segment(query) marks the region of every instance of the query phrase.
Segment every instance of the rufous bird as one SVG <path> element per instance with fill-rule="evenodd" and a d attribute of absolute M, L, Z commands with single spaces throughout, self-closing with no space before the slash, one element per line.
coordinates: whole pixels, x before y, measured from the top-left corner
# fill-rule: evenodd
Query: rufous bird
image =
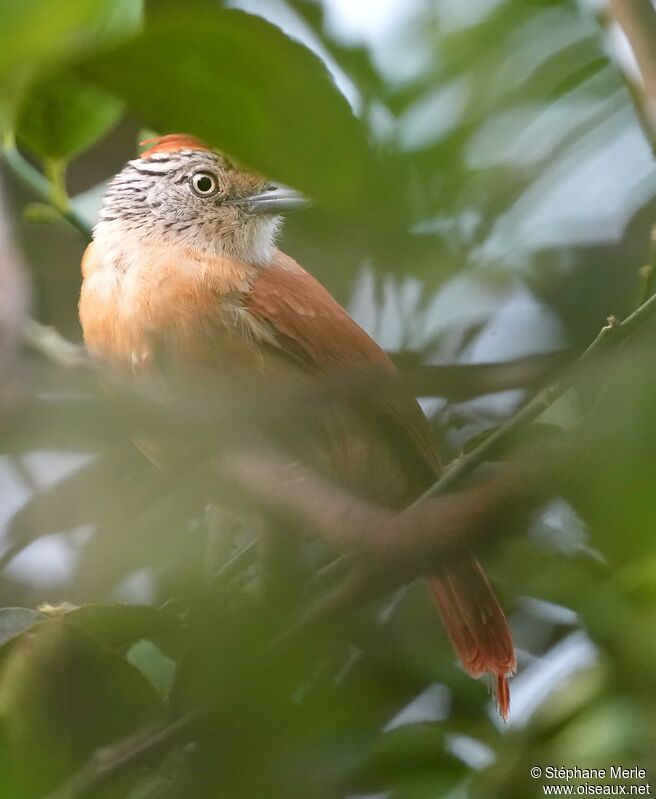
<path fill-rule="evenodd" d="M 94 235 L 82 261 L 83 282 L 79 308 L 85 343 L 90 353 L 125 374 L 149 374 L 164 364 L 175 372 L 221 377 L 237 369 L 274 375 L 285 369 L 309 378 L 335 370 L 352 369 L 392 373 L 396 370 L 388 356 L 336 301 L 321 284 L 275 244 L 283 214 L 302 205 L 302 196 L 238 166 L 189 135 L 168 135 L 153 141 L 141 157 L 129 162 L 109 184 Z M 354 491 L 383 505 L 399 507 L 416 499 L 438 477 L 441 467 L 438 447 L 427 420 L 414 397 L 398 399 L 371 398 L 372 413 L 381 412 L 403 445 L 403 459 L 377 424 L 353 433 L 345 423 L 326 418 L 325 456 L 335 474 Z M 428 579 L 430 587 L 452 644 L 465 670 L 474 677 L 490 673 L 494 682 L 497 705 L 504 719 L 509 711 L 508 677 L 516 670 L 516 656 L 505 615 L 479 563 L 472 557 Z"/>

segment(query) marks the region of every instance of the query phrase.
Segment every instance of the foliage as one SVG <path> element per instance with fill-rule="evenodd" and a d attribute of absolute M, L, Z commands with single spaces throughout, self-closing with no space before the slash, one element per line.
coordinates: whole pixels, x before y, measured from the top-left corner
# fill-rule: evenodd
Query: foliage
<path fill-rule="evenodd" d="M 12 799 L 45 798 L 91 762 L 90 795 L 139 799 L 186 797 L 343 797 L 375 794 L 401 799 L 542 796 L 542 781 L 530 778 L 531 766 L 643 767 L 656 775 L 656 702 L 653 689 L 656 618 L 653 325 L 644 324 L 631 340 L 584 368 L 563 399 L 511 441 L 514 449 L 567 433 L 585 442 L 562 498 L 537 514 L 531 528 L 483 553 L 513 625 L 521 663 L 509 725 L 497 721 L 486 689 L 459 671 L 422 585 L 414 584 L 298 638 L 284 636 L 318 589 L 312 583 L 295 603 L 265 601 L 252 545 L 261 519 L 232 514 L 233 487 L 214 485 L 206 453 L 256 439 L 286 443 L 322 405 L 285 414 L 271 397 L 220 396 L 191 407 L 100 382 L 94 372 L 21 352 L 13 401 L 0 391 L 0 563 L 0 795 Z M 92 216 L 103 182 L 133 154 L 145 128 L 194 132 L 245 164 L 306 191 L 317 206 L 289 221 L 284 247 L 315 273 L 404 364 L 498 360 L 556 349 L 583 350 L 612 313 L 623 317 L 631 310 L 647 255 L 656 178 L 621 72 L 609 56 L 599 18 L 573 0 L 507 0 L 469 5 L 448 0 L 399 0 L 398 24 L 383 44 L 343 35 L 332 3 L 289 0 L 260 9 L 266 18 L 216 2 L 155 2 L 63 0 L 0 0 L 0 123 L 39 169 L 61 179 L 53 197 L 67 214 L 64 173 L 73 214 Z M 78 339 L 75 308 L 82 241 L 65 228 L 22 219 L 17 227 L 29 265 L 38 318 Z M 514 412 L 520 394 L 427 405 L 447 456 L 474 451 Z M 97 752 L 127 737 L 164 731 L 184 719 L 170 739 L 96 780 Z M 176 454 L 177 469 L 158 469 L 132 441 L 151 435 Z M 309 572 L 333 556 L 309 537 L 302 553 Z M 13 187 L 16 208 L 28 201 L 17 179 Z M 16 176 L 33 174 L 7 152 Z M 219 574 L 206 579 L 210 554 Z"/>
<path fill-rule="evenodd" d="M 74 79 L 65 79 L 58 75 L 56 80 L 35 85 L 23 105 L 16 127 L 19 136 L 36 154 L 45 159 L 68 160 L 86 149 L 107 132 L 119 119 L 123 110 L 120 102 L 93 86 L 88 86 Z"/>

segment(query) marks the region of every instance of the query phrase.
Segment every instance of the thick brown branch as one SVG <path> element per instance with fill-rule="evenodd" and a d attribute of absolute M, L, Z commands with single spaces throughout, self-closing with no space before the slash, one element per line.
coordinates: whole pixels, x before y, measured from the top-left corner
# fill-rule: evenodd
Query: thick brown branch
<path fill-rule="evenodd" d="M 501 468 L 495 475 L 474 487 L 420 503 L 404 511 L 394 511 L 372 505 L 297 463 L 292 463 L 279 454 L 243 453 L 226 457 L 221 464 L 222 472 L 238 484 L 241 491 L 279 512 L 291 513 L 337 549 L 363 563 L 370 582 L 381 592 L 419 576 L 428 574 L 469 549 L 500 537 L 515 534 L 525 526 L 528 516 L 536 506 L 545 501 L 557 488 L 555 472 L 559 480 L 564 479 L 563 469 L 555 470 L 553 457 L 547 456 L 545 448 L 538 456 L 528 453 Z"/>

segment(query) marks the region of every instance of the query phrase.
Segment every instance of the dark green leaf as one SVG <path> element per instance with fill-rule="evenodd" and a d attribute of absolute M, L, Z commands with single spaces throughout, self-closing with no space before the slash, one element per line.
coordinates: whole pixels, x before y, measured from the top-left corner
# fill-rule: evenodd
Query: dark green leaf
<path fill-rule="evenodd" d="M 0 10 L 0 124 L 17 101 L 36 71 L 42 71 L 48 66 L 65 62 L 81 52 L 87 51 L 98 42 L 115 40 L 138 25 L 142 11 L 142 0 L 67 0 L 58 4 L 54 14 L 51 0 L 3 0 Z"/>
<path fill-rule="evenodd" d="M 82 64 L 81 71 L 125 99 L 145 123 L 163 132 L 189 132 L 197 135 L 274 178 L 283 180 L 332 206 L 349 206 L 364 196 L 368 155 L 362 129 L 322 63 L 308 50 L 282 33 L 279 29 L 257 17 L 235 11 L 201 12 L 192 5 L 187 12 L 162 14 L 150 28 L 118 48 Z"/>
<path fill-rule="evenodd" d="M 165 611 L 146 605 L 115 604 L 117 605 L 88 605 L 75 609 L 66 615 L 67 622 L 75 625 L 105 645 L 112 648 L 125 648 L 145 638 L 154 641 L 168 654 L 177 655 L 176 639 L 182 629 L 182 625 L 178 617 Z"/>
<path fill-rule="evenodd" d="M 356 783 L 359 790 L 383 790 L 395 787 L 400 796 L 416 795 L 408 790 L 411 785 L 422 786 L 422 790 L 426 790 L 429 784 L 433 786 L 433 795 L 444 795 L 465 772 L 464 764 L 445 751 L 443 732 L 439 726 L 425 723 L 403 726 L 380 736 L 373 748 Z M 428 794 L 416 794 L 423 796 Z"/>
<path fill-rule="evenodd" d="M 0 715 L 5 751 L 11 764 L 10 779 L 12 799 L 30 799 L 48 793 L 89 759 L 96 749 L 109 744 L 160 718 L 162 709 L 154 691 L 140 673 L 119 656 L 62 619 L 51 619 L 21 637 L 5 662 L 0 675 Z M 121 794 L 113 792 L 103 795 L 116 796 Z"/>
<path fill-rule="evenodd" d="M 122 111 L 122 104 L 116 98 L 95 86 L 89 85 L 72 76 L 58 76 L 53 80 L 40 82 L 30 90 L 19 114 L 16 129 L 17 136 L 42 158 L 58 160 L 67 160 L 86 149 L 107 132 L 118 120 Z"/>

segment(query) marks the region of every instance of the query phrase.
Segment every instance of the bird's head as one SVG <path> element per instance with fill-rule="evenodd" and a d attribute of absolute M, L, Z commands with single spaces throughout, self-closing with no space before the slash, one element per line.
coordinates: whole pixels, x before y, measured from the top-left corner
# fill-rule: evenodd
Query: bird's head
<path fill-rule="evenodd" d="M 286 187 L 270 182 L 262 176 L 238 166 L 194 137 L 176 134 L 145 142 L 152 145 L 140 158 L 130 161 L 109 184 L 94 235 L 135 238 L 143 243 L 173 247 L 178 246 L 253 262 L 266 262 L 271 256 L 282 214 L 302 207 L 307 202 L 300 194 Z"/>

